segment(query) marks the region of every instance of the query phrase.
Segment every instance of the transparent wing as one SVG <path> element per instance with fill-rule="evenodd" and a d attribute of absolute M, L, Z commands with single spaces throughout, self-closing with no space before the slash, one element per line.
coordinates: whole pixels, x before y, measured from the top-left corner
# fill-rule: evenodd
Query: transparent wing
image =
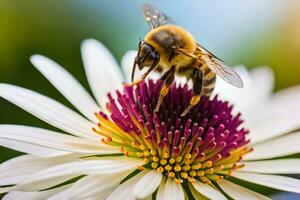
<path fill-rule="evenodd" d="M 242 79 L 240 77 L 237 72 L 235 72 L 233 68 L 229 67 L 225 62 L 218 58 L 213 54 L 207 50 L 203 47 L 198 44 L 198 47 L 200 51 L 200 54 L 204 55 L 200 58 L 207 64 L 209 68 L 213 71 L 225 81 L 236 87 L 241 88 L 245 87 L 244 86 Z"/>
<path fill-rule="evenodd" d="M 159 26 L 167 24 L 172 23 L 172 20 L 168 17 L 161 11 L 155 7 L 149 4 L 143 4 L 142 9 L 143 14 L 145 18 L 145 19 L 151 28 L 152 29 L 159 27 Z"/>

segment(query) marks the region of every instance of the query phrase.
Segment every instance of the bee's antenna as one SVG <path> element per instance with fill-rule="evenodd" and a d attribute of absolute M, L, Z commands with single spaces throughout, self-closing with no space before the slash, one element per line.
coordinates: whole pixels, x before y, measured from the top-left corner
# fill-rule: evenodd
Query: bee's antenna
<path fill-rule="evenodd" d="M 136 58 L 135 58 L 132 69 L 131 78 L 131 82 L 134 82 L 134 77 L 137 63 Z"/>

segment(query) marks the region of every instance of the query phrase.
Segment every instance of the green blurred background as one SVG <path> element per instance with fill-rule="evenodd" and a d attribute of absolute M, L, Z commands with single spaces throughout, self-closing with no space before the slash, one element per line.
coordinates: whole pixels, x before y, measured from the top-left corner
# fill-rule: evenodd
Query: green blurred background
<path fill-rule="evenodd" d="M 299 69 L 300 59 L 300 0 L 247 0 L 243 1 L 235 0 L 191 0 L 181 1 L 177 0 L 153 1 L 111 0 L 28 0 L 24 1 L 16 0 L 0 0 L 0 82 L 6 82 L 32 89 L 52 97 L 72 107 L 32 66 L 29 62 L 29 56 L 36 53 L 43 54 L 57 61 L 78 78 L 83 85 L 88 86 L 84 73 L 80 56 L 80 42 L 86 38 L 96 38 L 105 44 L 119 61 L 127 50 L 137 48 L 138 39 L 143 37 L 149 30 L 143 19 L 140 10 L 141 3 L 147 2 L 158 6 L 163 10 L 179 24 L 189 30 L 196 38 L 202 44 L 231 65 L 243 64 L 250 68 L 263 65 L 271 66 L 274 70 L 276 77 L 276 90 L 300 83 Z M 26 124 L 54 129 L 15 106 L 0 99 L 0 123 Z M 0 149 L 0 162 L 19 154 L 11 150 Z M 281 199 L 288 198 L 287 193 L 282 196 L 274 196 L 274 198 Z M 297 196 L 288 196 L 292 198 Z"/>

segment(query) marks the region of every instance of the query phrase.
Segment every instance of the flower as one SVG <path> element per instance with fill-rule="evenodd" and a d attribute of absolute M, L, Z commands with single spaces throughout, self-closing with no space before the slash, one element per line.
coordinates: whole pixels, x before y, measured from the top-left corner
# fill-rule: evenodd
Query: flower
<path fill-rule="evenodd" d="M 74 77 L 52 60 L 40 55 L 31 56 L 31 62 L 62 94 L 80 113 L 80 114 L 50 98 L 27 89 L 7 84 L 0 84 L 0 96 L 62 131 L 52 131 L 34 127 L 18 125 L 0 125 L 0 145 L 20 151 L 26 154 L 7 161 L 0 165 L 0 193 L 8 192 L 4 199 L 148 199 L 155 195 L 157 199 L 186 199 L 192 196 L 196 199 L 226 199 L 227 195 L 234 199 L 267 199 L 269 198 L 235 183 L 236 178 L 242 180 L 285 191 L 300 193 L 300 180 L 276 174 L 300 174 L 299 166 L 300 158 L 272 159 L 300 152 L 299 144 L 300 132 L 294 131 L 300 127 L 299 85 L 291 88 L 272 94 L 273 78 L 272 72 L 267 68 L 258 68 L 249 73 L 243 67 L 237 68 L 245 83 L 245 88 L 241 90 L 234 89 L 218 80 L 216 89 L 220 94 L 209 100 L 205 98 L 184 117 L 180 118 L 180 112 L 186 106 L 191 95 L 191 91 L 187 85 L 177 84 L 172 86 L 158 113 L 153 112 L 161 83 L 150 79 L 135 86 L 122 86 L 122 82 L 127 80 L 135 52 L 128 52 L 122 60 L 123 76 L 115 60 L 102 44 L 90 38 L 82 43 L 82 56 L 87 78 L 96 102 Z"/>

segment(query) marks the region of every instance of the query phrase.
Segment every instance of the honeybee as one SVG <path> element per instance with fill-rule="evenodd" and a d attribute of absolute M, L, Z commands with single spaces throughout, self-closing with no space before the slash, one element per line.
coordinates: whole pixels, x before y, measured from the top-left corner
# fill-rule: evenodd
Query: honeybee
<path fill-rule="evenodd" d="M 154 111 L 158 112 L 164 98 L 167 94 L 175 78 L 175 74 L 181 76 L 185 76 L 187 80 L 191 79 L 193 83 L 192 92 L 193 90 L 193 95 L 187 108 L 182 112 L 181 116 L 185 116 L 189 112 L 191 108 L 199 103 L 201 96 L 205 96 L 209 97 L 214 89 L 216 80 L 216 74 L 227 82 L 236 87 L 241 88 L 243 87 L 243 82 L 237 73 L 231 68 L 226 65 L 225 62 L 218 58 L 212 53 L 196 42 L 195 38 L 187 31 L 181 27 L 174 24 L 171 19 L 158 9 L 153 6 L 145 3 L 142 7 L 143 15 L 150 26 L 151 30 L 139 44 L 137 56 L 135 58 L 132 70 L 131 80 L 134 84 L 146 78 L 149 73 L 154 70 L 160 72 L 165 71 L 160 79 L 164 81 L 156 107 Z M 134 81 L 134 76 L 137 65 L 140 70 L 147 66 L 148 70 L 138 80 Z"/>

